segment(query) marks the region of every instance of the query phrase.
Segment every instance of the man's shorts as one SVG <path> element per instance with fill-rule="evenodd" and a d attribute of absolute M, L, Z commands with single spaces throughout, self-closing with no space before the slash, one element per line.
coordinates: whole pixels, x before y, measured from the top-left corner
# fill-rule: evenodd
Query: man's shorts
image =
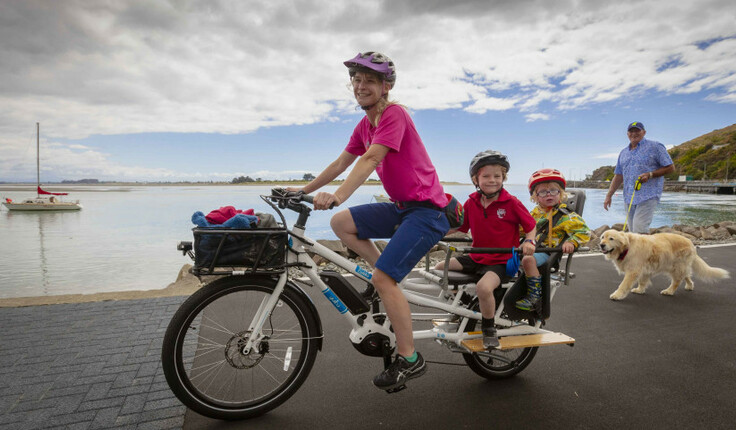
<path fill-rule="evenodd" d="M 449 223 L 443 211 L 421 207 L 416 207 L 400 209 L 393 203 L 372 203 L 349 208 L 352 217 L 357 229 L 359 239 L 390 239 L 376 263 L 376 267 L 399 283 L 424 256 L 449 230 Z"/>
<path fill-rule="evenodd" d="M 643 234 L 648 234 L 650 226 L 652 222 L 654 214 L 659 202 L 656 198 L 650 199 L 631 206 L 628 216 L 628 231 Z"/>
<path fill-rule="evenodd" d="M 502 282 L 507 282 L 510 278 L 506 273 L 506 264 L 486 265 L 476 262 L 468 255 L 461 255 L 455 258 L 461 264 L 463 273 L 476 274 L 481 276 L 490 271 L 496 274 Z"/>

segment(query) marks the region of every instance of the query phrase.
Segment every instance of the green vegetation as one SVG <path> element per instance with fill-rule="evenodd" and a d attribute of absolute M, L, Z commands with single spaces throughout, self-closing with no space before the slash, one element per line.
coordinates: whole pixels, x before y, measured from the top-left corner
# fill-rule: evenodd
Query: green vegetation
<path fill-rule="evenodd" d="M 594 171 L 591 175 L 586 176 L 586 180 L 601 181 L 609 181 L 613 178 L 615 166 L 602 166 Z"/>
<path fill-rule="evenodd" d="M 232 179 L 231 183 L 235 184 L 248 183 L 259 183 L 264 182 L 263 178 L 258 178 L 254 179 L 249 176 L 241 176 Z M 310 173 L 305 173 L 301 180 L 296 179 L 285 181 L 280 181 L 264 180 L 267 182 L 308 182 L 313 180 L 316 177 Z"/>
<path fill-rule="evenodd" d="M 100 182 L 98 179 L 81 179 L 79 180 L 62 180 L 61 183 L 64 184 L 96 184 Z"/>
<path fill-rule="evenodd" d="M 303 185 L 308 183 L 316 177 L 308 173 L 303 176 L 303 179 L 277 180 L 271 180 L 259 178 L 254 179 L 248 176 L 241 176 L 233 179 L 230 183 L 233 184 L 258 185 L 273 185 L 277 184 L 290 185 Z M 380 180 L 369 179 L 363 184 L 368 185 L 381 185 Z M 331 185 L 342 184 L 345 180 L 338 180 L 331 181 Z"/>
<path fill-rule="evenodd" d="M 673 159 L 677 170 L 666 178 L 675 180 L 681 175 L 691 176 L 695 180 L 723 180 L 736 178 L 736 124 L 704 135 L 684 143 L 668 151 Z"/>

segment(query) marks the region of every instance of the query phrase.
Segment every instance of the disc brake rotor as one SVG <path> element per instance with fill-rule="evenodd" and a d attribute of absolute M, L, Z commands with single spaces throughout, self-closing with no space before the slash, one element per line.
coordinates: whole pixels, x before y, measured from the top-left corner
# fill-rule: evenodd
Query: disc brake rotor
<path fill-rule="evenodd" d="M 250 331 L 246 331 L 236 334 L 230 338 L 224 352 L 226 361 L 233 367 L 239 369 L 246 369 L 251 368 L 259 364 L 268 351 L 268 337 L 266 337 L 258 344 L 254 344 L 251 349 L 247 354 L 243 352 L 246 345 L 250 337 Z"/>

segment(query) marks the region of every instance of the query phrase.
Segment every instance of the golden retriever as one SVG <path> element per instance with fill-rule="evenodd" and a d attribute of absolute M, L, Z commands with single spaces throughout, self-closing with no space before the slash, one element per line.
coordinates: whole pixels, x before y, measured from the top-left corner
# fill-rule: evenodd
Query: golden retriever
<path fill-rule="evenodd" d="M 664 295 L 673 295 L 683 279 L 686 283 L 685 290 L 693 290 L 694 286 L 691 277 L 693 273 L 699 278 L 706 281 L 712 281 L 729 277 L 729 272 L 723 269 L 711 267 L 697 255 L 695 246 L 688 238 L 672 233 L 660 233 L 652 235 L 644 235 L 613 230 L 606 230 L 601 237 L 600 248 L 607 259 L 613 262 L 619 274 L 624 274 L 624 278 L 615 292 L 610 295 L 611 300 L 623 300 L 630 291 L 639 294 L 644 294 L 646 289 L 651 283 L 650 278 L 659 273 L 667 273 L 671 279 L 671 285 L 660 292 Z M 638 281 L 638 288 L 632 288 Z"/>

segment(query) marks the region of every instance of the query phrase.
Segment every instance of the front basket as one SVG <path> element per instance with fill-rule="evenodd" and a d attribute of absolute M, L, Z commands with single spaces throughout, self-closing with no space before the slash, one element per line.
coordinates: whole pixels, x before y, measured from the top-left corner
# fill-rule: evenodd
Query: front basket
<path fill-rule="evenodd" d="M 195 262 L 192 272 L 196 275 L 218 274 L 214 269 L 225 267 L 232 269 L 241 268 L 253 273 L 283 272 L 288 241 L 287 230 L 278 228 L 270 229 L 234 229 L 215 227 L 198 227 L 193 229 Z"/>

